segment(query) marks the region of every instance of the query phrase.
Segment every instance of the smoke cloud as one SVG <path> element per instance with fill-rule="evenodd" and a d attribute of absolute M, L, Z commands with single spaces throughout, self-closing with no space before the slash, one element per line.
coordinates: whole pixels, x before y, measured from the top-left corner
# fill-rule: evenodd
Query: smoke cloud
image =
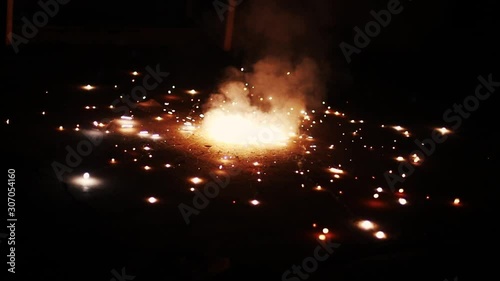
<path fill-rule="evenodd" d="M 316 107 L 325 98 L 325 81 L 330 72 L 323 52 L 320 47 L 328 47 L 321 35 L 321 26 L 318 22 L 317 14 L 311 12 L 311 8 L 318 8 L 305 1 L 266 1 L 256 0 L 241 3 L 237 10 L 238 21 L 235 30 L 235 50 L 241 53 L 244 59 L 243 65 L 248 65 L 243 71 L 237 68 L 228 68 L 225 76 L 218 87 L 218 93 L 213 95 L 205 106 L 204 128 L 214 136 L 222 136 L 226 140 L 232 136 L 225 128 L 229 127 L 234 134 L 253 136 L 260 143 L 279 142 L 299 132 L 300 116 L 309 108 Z M 244 128 L 241 132 L 235 128 Z"/>

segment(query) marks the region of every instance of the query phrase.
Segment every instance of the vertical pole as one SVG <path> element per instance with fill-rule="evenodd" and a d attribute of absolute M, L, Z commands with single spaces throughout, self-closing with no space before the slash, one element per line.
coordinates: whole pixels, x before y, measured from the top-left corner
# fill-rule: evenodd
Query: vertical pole
<path fill-rule="evenodd" d="M 7 0 L 6 15 L 6 24 L 5 43 L 8 47 L 11 43 L 10 36 L 13 30 L 13 10 L 14 0 Z"/>
<path fill-rule="evenodd" d="M 225 51 L 229 51 L 231 49 L 232 45 L 232 40 L 234 27 L 235 11 L 236 4 L 236 0 L 228 0 L 229 4 L 229 12 L 226 24 L 225 36 L 224 45 L 224 49 Z"/>

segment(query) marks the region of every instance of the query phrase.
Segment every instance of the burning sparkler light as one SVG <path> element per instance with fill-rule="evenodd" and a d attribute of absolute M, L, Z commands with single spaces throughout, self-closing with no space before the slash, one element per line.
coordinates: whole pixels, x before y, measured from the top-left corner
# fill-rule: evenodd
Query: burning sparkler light
<path fill-rule="evenodd" d="M 385 239 L 387 238 L 386 234 L 382 231 L 379 231 L 375 233 L 374 236 L 379 239 Z"/>
<path fill-rule="evenodd" d="M 366 220 L 358 222 L 358 227 L 359 227 L 364 230 L 371 230 L 375 228 L 375 226 L 372 222 L 368 220 Z"/>
<path fill-rule="evenodd" d="M 202 179 L 201 179 L 197 177 L 193 177 L 195 178 L 191 178 L 190 181 L 195 184 L 198 184 L 202 182 Z"/>
<path fill-rule="evenodd" d="M 71 179 L 70 182 L 75 185 L 83 189 L 83 191 L 89 191 L 90 188 L 95 187 L 101 183 L 101 181 L 94 177 L 91 177 L 89 173 L 85 172 L 82 176 L 76 176 Z"/>
<path fill-rule="evenodd" d="M 268 114 L 255 111 L 252 112 L 240 113 L 236 110 L 215 110 L 206 114 L 203 127 L 206 131 L 208 137 L 219 142 L 230 144 L 245 145 L 281 145 L 285 143 L 294 132 L 289 132 L 282 126 L 268 122 L 273 118 Z"/>
<path fill-rule="evenodd" d="M 337 174 L 344 174 L 344 171 L 340 169 L 336 168 L 331 168 L 328 170 L 332 173 Z"/>
<path fill-rule="evenodd" d="M 250 203 L 255 206 L 259 205 L 260 203 L 258 200 L 254 199 L 255 200 L 251 200 Z"/>
<path fill-rule="evenodd" d="M 95 87 L 89 84 L 85 86 L 81 86 L 83 87 L 81 88 L 89 91 L 95 89 Z"/>
<path fill-rule="evenodd" d="M 204 136 L 216 142 L 234 145 L 252 146 L 256 145 L 261 148 L 286 146 L 290 139 L 298 135 L 302 117 L 309 117 L 303 108 L 306 108 L 306 93 L 312 96 L 321 94 L 316 82 L 311 74 L 315 72 L 315 64 L 309 60 L 305 60 L 300 64 L 296 66 L 293 75 L 287 75 L 283 68 L 291 69 L 292 65 L 286 65 L 278 59 L 265 59 L 255 64 L 252 72 L 243 72 L 233 71 L 233 77 L 219 87 L 219 93 L 211 96 L 209 103 L 204 106 L 208 109 L 205 113 L 201 131 Z"/>
<path fill-rule="evenodd" d="M 449 134 L 451 131 L 448 129 L 444 127 L 436 129 L 438 131 L 443 135 Z"/>

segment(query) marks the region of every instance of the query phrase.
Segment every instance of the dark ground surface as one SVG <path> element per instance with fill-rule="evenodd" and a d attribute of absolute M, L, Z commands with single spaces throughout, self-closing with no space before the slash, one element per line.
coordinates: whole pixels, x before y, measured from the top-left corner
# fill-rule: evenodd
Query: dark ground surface
<path fill-rule="evenodd" d="M 382 210 L 367 210 L 353 195 L 347 203 L 353 213 L 381 221 L 398 237 L 379 242 L 363 234 L 348 234 L 349 223 L 355 218 L 327 199 L 298 191 L 286 192 L 270 191 L 264 194 L 273 205 L 264 205 L 257 211 L 243 209 L 228 211 L 231 207 L 224 199 L 216 200 L 187 227 L 178 213 L 177 204 L 190 199 L 183 194 L 162 190 L 161 186 L 175 186 L 176 175 L 144 177 L 124 168 L 115 172 L 104 168 L 93 173 L 114 177 L 121 190 L 115 194 L 101 194 L 96 201 L 68 191 L 54 176 L 50 163 L 64 156 L 64 145 L 78 142 L 80 137 L 59 139 L 57 133 L 48 129 L 59 123 L 71 124 L 82 117 L 72 111 L 83 102 L 72 95 L 81 84 L 113 85 L 128 79 L 127 72 L 159 63 L 171 75 L 159 94 L 172 84 L 182 88 L 212 89 L 224 67 L 240 63 L 215 47 L 189 49 L 77 46 L 50 46 L 40 48 L 26 48 L 17 56 L 7 55 L 2 67 L 2 112 L 4 169 L 15 168 L 17 179 L 16 207 L 19 219 L 17 231 L 17 277 L 23 275 L 42 280 L 111 280 L 111 270 L 125 267 L 128 274 L 136 276 L 135 280 L 280 280 L 283 272 L 312 254 L 317 243 L 309 235 L 311 213 L 324 215 L 314 219 L 344 234 L 339 237 L 341 247 L 307 280 L 451 280 L 456 276 L 461 280 L 494 279 L 497 242 L 496 168 L 498 164 L 496 93 L 479 108 L 447 142 L 439 146 L 436 153 L 404 184 L 415 188 L 416 195 L 431 194 L 435 201 L 421 200 L 405 209 L 393 207 Z M 330 86 L 328 101 L 334 107 L 349 113 L 350 118 L 370 120 L 374 123 L 392 123 L 421 130 L 420 136 L 425 136 L 428 128 L 443 126 L 442 115 L 445 110 L 474 92 L 478 76 L 498 72 L 497 56 L 491 49 L 483 50 L 478 44 L 470 48 L 471 55 L 462 55 L 466 47 L 435 53 L 432 46 L 417 53 L 363 53 L 364 57 L 346 70 L 338 70 L 339 75 Z M 101 146 L 78 169 L 93 169 L 108 156 L 105 146 Z M 163 194 L 168 200 L 152 207 L 136 200 L 151 192 Z M 208 270 L 225 257 L 230 261 L 229 269 L 212 277 Z M 457 209 L 446 204 L 455 197 L 460 197 L 465 205 Z M 57 117 L 40 118 L 41 107 Z M 2 242 L 1 247 L 4 256 L 6 243 Z M 12 125 L 4 125 L 8 117 Z"/>

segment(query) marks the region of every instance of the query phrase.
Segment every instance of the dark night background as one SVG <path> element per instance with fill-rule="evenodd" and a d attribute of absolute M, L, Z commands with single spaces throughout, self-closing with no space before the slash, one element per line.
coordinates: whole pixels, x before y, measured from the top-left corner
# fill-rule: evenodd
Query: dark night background
<path fill-rule="evenodd" d="M 68 4 L 60 6 L 60 12 L 27 44 L 21 45 L 19 54 L 14 54 L 11 47 L 3 47 L 2 52 L 0 92 L 4 95 L 2 105 L 2 136 L 7 139 L 3 144 L 3 167 L 14 164 L 18 167 L 19 217 L 26 216 L 26 223 L 18 227 L 19 253 L 19 271 L 41 270 L 27 261 L 24 269 L 21 256 L 31 250 L 23 248 L 23 241 L 39 239 L 38 249 L 44 249 L 47 256 L 37 255 L 37 259 L 55 260 L 54 267 L 42 269 L 48 272 L 77 263 L 82 259 L 95 259 L 96 263 L 106 263 L 98 255 L 81 257 L 51 256 L 50 239 L 63 240 L 70 249 L 80 250 L 86 246 L 72 246 L 81 242 L 61 231 L 65 227 L 64 219 L 51 219 L 50 215 L 65 217 L 61 209 L 51 206 L 51 202 L 36 202 L 36 190 L 47 182 L 39 182 L 36 177 L 42 169 L 37 164 L 50 163 L 38 159 L 43 149 L 30 148 L 37 137 L 22 129 L 5 127 L 5 119 L 15 120 L 28 131 L 40 103 L 48 101 L 42 94 L 46 89 L 64 89 L 63 84 L 80 85 L 82 80 L 94 83 L 111 83 L 110 73 L 118 69 L 138 69 L 160 62 L 172 75 L 168 78 L 180 85 L 194 84 L 203 89 L 213 88 L 224 68 L 230 65 L 240 67 L 255 50 L 246 48 L 245 37 L 237 23 L 235 28 L 234 49 L 226 53 L 222 48 L 225 23 L 220 21 L 211 0 L 171 1 L 148 0 L 124 1 L 71 0 Z M 325 0 L 311 1 L 289 0 L 285 6 L 292 11 L 301 12 L 318 27 L 310 31 L 325 44 L 304 41 L 301 46 L 322 58 L 333 69 L 327 81 L 328 102 L 337 108 L 353 113 L 353 118 L 427 127 L 442 123 L 443 111 L 474 93 L 478 75 L 486 76 L 492 72 L 495 81 L 500 80 L 500 22 L 495 1 L 401 1 L 405 9 L 398 15 L 393 15 L 391 23 L 358 55 L 353 55 L 353 63 L 347 64 L 338 46 L 343 41 L 352 44 L 355 26 L 363 27 L 371 18 L 370 11 L 386 8 L 388 0 L 329 1 Z M 455 141 L 443 145 L 431 161 L 436 170 L 422 170 L 419 184 L 429 189 L 451 190 L 455 186 L 477 204 L 477 209 L 467 216 L 467 222 L 455 222 L 454 232 L 464 231 L 464 235 L 445 246 L 436 242 L 428 242 L 435 248 L 452 248 L 466 258 L 459 261 L 432 261 L 452 281 L 455 268 L 460 274 L 458 280 L 498 279 L 495 268 L 497 240 L 494 216 L 498 210 L 496 199 L 498 146 L 497 91 L 463 124 Z M 19 32 L 22 17 L 30 17 L 40 9 L 36 1 L 14 0 L 14 32 Z M 231 280 L 261 277 L 267 281 L 266 268 L 254 269 L 250 266 L 240 266 L 241 273 L 222 280 Z M 50 110 L 64 113 L 70 103 L 67 95 L 51 101 Z M 418 271 L 406 272 L 404 267 L 395 269 L 388 264 L 383 270 L 400 272 L 400 278 L 393 276 L 395 280 L 410 280 L 417 275 Z M 86 280 L 109 280 L 109 273 L 89 270 L 80 277 Z M 244 0 L 236 9 L 236 20 L 250 8 L 252 0 Z M 374 275 L 364 272 L 362 276 L 378 280 L 377 266 L 368 268 Z M 117 262 L 109 262 L 117 268 L 128 261 L 117 252 Z M 181 280 L 174 276 L 148 279 L 138 276 L 136 280 Z M 31 214 L 39 212 L 47 216 L 45 221 L 36 220 Z M 2 5 L 1 31 L 4 38 L 5 9 Z M 77 213 L 78 218 L 90 224 L 95 223 L 84 214 Z M 160 256 L 160 251 L 148 249 L 147 254 Z M 79 280 L 80 276 L 66 275 L 65 280 Z M 343 270 L 347 276 L 357 268 Z M 162 267 L 159 257 L 153 267 Z M 331 278 L 315 280 L 344 280 Z M 436 272 L 436 280 L 443 280 Z"/>
<path fill-rule="evenodd" d="M 451 104 L 453 98 L 465 94 L 464 90 L 475 85 L 477 75 L 494 72 L 498 61 L 498 40 L 496 35 L 498 28 L 498 19 L 495 15 L 494 1 L 439 1 L 428 3 L 422 1 L 402 2 L 405 8 L 401 14 L 393 16 L 391 23 L 359 55 L 355 55 L 352 63 L 347 65 L 337 45 L 343 41 L 352 44 L 354 26 L 363 27 L 371 19 L 370 10 L 378 11 L 386 6 L 387 1 L 288 1 L 299 3 L 297 10 L 309 17 L 322 17 L 316 25 L 322 36 L 329 44 L 323 50 L 336 75 L 332 75 L 331 99 L 357 100 L 357 106 L 363 106 L 368 113 L 375 111 L 377 116 L 385 114 L 388 108 L 393 119 L 395 111 L 403 109 L 402 114 L 421 115 L 423 107 L 427 112 L 435 107 L 436 118 L 440 120 L 442 110 Z M 10 48 L 4 49 L 4 57 L 9 62 L 17 59 L 17 65 L 30 54 L 44 53 L 45 60 L 68 55 L 75 64 L 97 54 L 103 54 L 103 58 L 95 59 L 95 63 L 103 64 L 123 53 L 122 61 L 132 61 L 141 55 L 153 56 L 154 50 L 160 56 L 175 52 L 185 65 L 192 65 L 213 56 L 206 53 L 222 49 L 224 23 L 219 20 L 212 1 L 179 1 L 143 1 L 139 2 L 105 1 L 85 1 L 73 0 L 60 7 L 60 11 L 29 43 L 20 47 L 25 56 L 12 56 Z M 14 31 L 19 30 L 22 16 L 30 18 L 39 8 L 35 1 L 17 1 L 15 3 Z M 232 55 L 224 55 L 216 61 L 224 65 L 228 60 L 237 63 L 245 54 L 238 50 L 238 26 L 235 31 L 235 49 Z M 39 66 L 47 69 L 48 63 L 31 64 L 32 72 Z M 50 64 L 52 69 L 63 68 L 55 61 Z M 382 84 L 385 89 L 382 95 L 375 92 Z M 250 1 L 243 1 L 239 8 L 244 10 Z M 393 104 L 402 105 L 396 109 Z"/>

